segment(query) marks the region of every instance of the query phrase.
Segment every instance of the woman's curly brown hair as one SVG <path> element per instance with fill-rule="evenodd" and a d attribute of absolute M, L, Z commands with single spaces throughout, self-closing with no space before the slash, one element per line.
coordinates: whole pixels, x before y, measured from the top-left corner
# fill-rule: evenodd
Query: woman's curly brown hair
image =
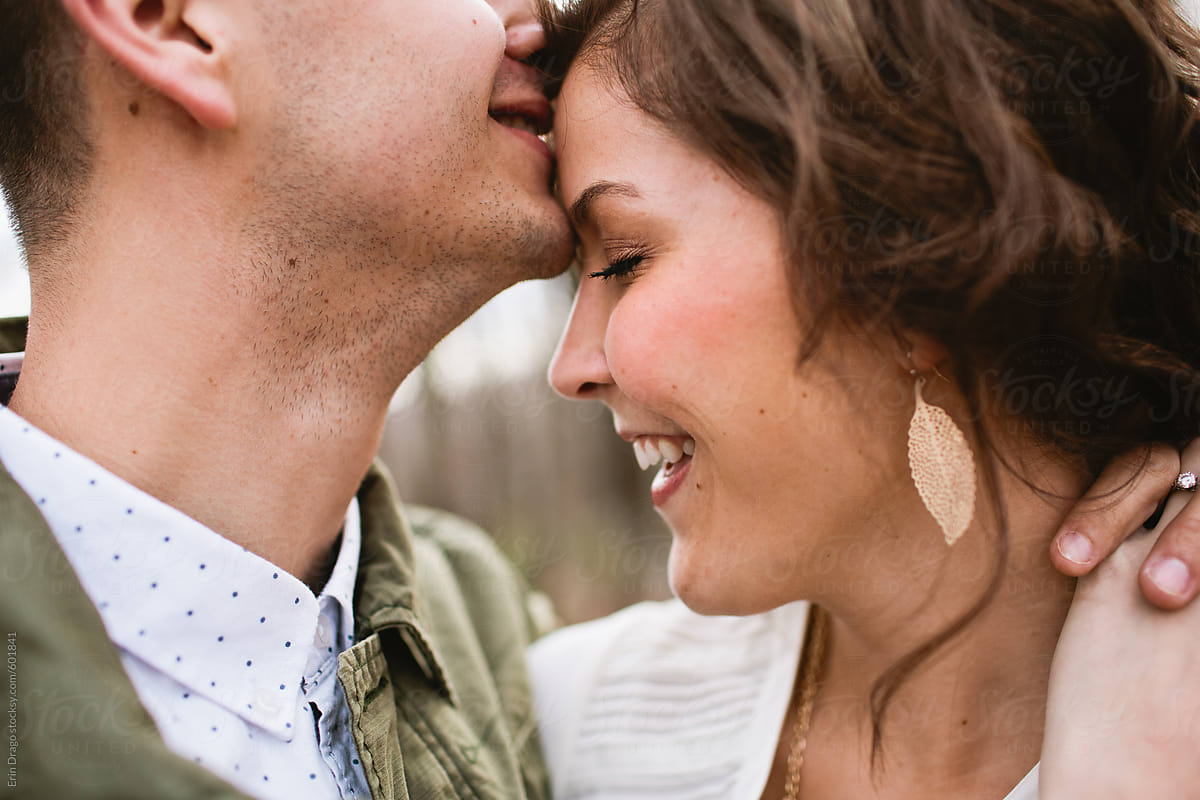
<path fill-rule="evenodd" d="M 802 359 L 812 354 L 830 323 L 874 324 L 930 335 L 947 348 L 953 372 L 973 414 L 975 442 L 988 448 L 983 409 L 1000 409 L 1093 476 L 1117 454 L 1160 440 L 1180 446 L 1200 434 L 1200 134 L 1196 126 L 1200 38 L 1165 0 L 574 0 L 542 9 L 550 40 L 541 64 L 555 82 L 580 58 L 639 106 L 778 209 L 790 256 L 793 303 L 807 335 Z M 1001 517 L 996 569 L 980 598 L 960 620 L 884 674 L 872 697 L 877 753 L 884 709 L 905 676 L 974 618 L 998 588 L 1008 547 Z M 987 467 L 985 478 L 995 492 L 995 472 Z"/>

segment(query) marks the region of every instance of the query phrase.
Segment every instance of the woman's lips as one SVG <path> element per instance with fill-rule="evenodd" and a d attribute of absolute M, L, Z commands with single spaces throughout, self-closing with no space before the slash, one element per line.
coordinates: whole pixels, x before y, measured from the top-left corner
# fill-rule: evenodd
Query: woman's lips
<path fill-rule="evenodd" d="M 683 483 L 690 469 L 693 457 L 685 454 L 680 461 L 664 465 L 652 481 L 651 492 L 652 500 L 656 507 L 662 508 L 675 493 Z"/>
<path fill-rule="evenodd" d="M 662 462 L 663 466 L 655 477 L 652 486 L 652 498 L 655 505 L 661 507 L 674 493 L 682 483 L 690 468 L 696 448 L 696 440 L 686 435 L 648 434 L 631 435 L 622 433 L 622 437 L 631 441 L 635 456 L 641 469 L 645 470 Z"/>

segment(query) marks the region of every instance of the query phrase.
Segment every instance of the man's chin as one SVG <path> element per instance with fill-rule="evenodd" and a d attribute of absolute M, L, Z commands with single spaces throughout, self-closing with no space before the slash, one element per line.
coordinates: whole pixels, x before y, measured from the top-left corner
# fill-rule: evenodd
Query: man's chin
<path fill-rule="evenodd" d="M 574 237 L 564 212 L 552 195 L 547 197 L 542 204 L 542 212 L 536 221 L 531 220 L 530 225 L 516 237 L 517 246 L 512 255 L 516 258 L 515 268 L 520 277 L 516 281 L 553 278 L 563 273 L 568 267 L 574 257 Z"/>

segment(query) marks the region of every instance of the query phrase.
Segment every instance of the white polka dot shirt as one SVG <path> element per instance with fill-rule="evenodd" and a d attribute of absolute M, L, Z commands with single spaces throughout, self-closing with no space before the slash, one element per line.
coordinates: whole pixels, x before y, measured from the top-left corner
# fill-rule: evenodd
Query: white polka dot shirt
<path fill-rule="evenodd" d="M 139 696 L 171 750 L 214 772 L 247 794 L 263 798 L 370 798 L 352 734 L 348 707 L 336 674 L 338 654 L 353 643 L 352 601 L 361 541 L 357 501 L 350 504 L 333 573 L 318 598 L 301 581 L 180 512 L 141 491 L 51 437 L 0 406 L 0 461 L 37 505 L 99 613 Z"/>

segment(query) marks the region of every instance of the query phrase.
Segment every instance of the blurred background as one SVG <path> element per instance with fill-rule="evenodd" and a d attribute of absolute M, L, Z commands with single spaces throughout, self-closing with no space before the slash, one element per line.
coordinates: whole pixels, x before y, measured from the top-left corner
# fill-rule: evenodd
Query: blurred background
<path fill-rule="evenodd" d="M 380 451 L 406 500 L 455 511 L 487 528 L 533 583 L 548 593 L 565 621 L 579 621 L 605 614 L 641 599 L 668 597 L 664 566 L 671 539 L 649 501 L 650 472 L 639 471 L 630 446 L 615 436 L 610 416 L 600 404 L 571 402 L 556 396 L 547 384 L 546 369 L 570 308 L 573 286 L 566 277 L 552 281 L 523 283 L 496 298 L 440 344 L 396 394 Z"/>
<path fill-rule="evenodd" d="M 570 307 L 572 286 L 566 278 L 521 284 L 497 297 L 445 340 L 399 390 L 393 402 L 380 453 L 392 471 L 405 501 L 448 509 L 487 528 L 532 582 L 550 595 L 560 614 L 568 623 L 593 618 L 637 601 L 670 596 L 664 571 L 671 538 L 649 503 L 650 474 L 638 471 L 630 447 L 615 437 L 608 415 L 598 404 L 576 404 L 557 397 L 548 387 L 544 373 Z M 0 317 L 29 313 L 28 281 L 17 244 L 6 223 L 0 222 Z M 1194 23 L 1200 19 L 1200 0 L 1180 0 L 1182 10 Z M 0 215 L 7 222 L 7 210 L 0 206 Z"/>

